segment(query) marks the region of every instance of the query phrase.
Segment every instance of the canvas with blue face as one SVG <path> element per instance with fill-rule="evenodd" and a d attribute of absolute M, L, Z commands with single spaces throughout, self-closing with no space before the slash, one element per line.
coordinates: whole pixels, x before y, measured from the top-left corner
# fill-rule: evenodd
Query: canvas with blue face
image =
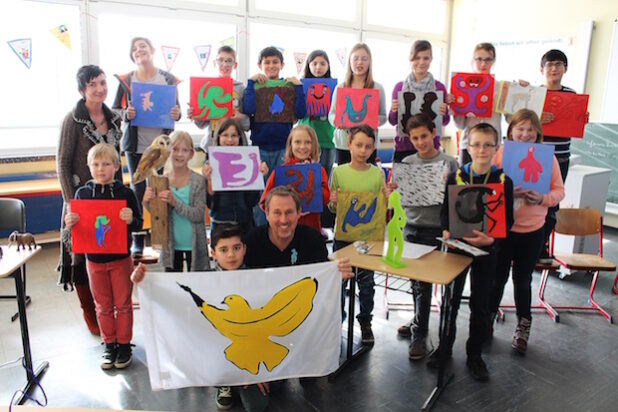
<path fill-rule="evenodd" d="M 131 121 L 131 126 L 137 126 L 155 128 L 170 129 L 174 129 L 174 121 L 170 115 L 170 111 L 176 104 L 176 96 L 177 90 L 175 86 L 136 82 L 131 82 L 131 104 L 135 108 L 136 114 L 135 118 Z"/>
<path fill-rule="evenodd" d="M 514 187 L 520 186 L 523 189 L 530 189 L 542 194 L 549 193 L 554 154 L 554 147 L 549 145 L 509 141 L 505 141 L 503 155 L 502 168 L 507 176 L 513 180 Z"/>
<path fill-rule="evenodd" d="M 329 78 L 305 78 L 301 79 L 306 100 L 307 115 L 313 117 L 318 117 L 327 116 L 330 110 L 332 100 L 332 96 L 337 85 L 337 79 Z"/>
<path fill-rule="evenodd" d="M 316 212 L 321 213 L 323 210 L 323 203 L 321 185 L 321 165 L 317 163 L 299 164 L 284 166 L 276 166 L 274 172 L 275 173 L 274 182 L 275 187 L 284 185 L 289 186 L 296 190 L 301 200 L 301 212 Z"/>

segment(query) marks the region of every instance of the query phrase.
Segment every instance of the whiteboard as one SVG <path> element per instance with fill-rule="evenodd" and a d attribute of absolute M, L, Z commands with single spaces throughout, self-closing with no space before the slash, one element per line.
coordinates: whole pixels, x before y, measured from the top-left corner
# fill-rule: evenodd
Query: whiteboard
<path fill-rule="evenodd" d="M 618 90 L 618 22 L 615 20 L 609 55 L 609 61 L 606 76 L 603 100 L 601 114 L 601 122 L 618 124 L 618 93 L 615 92 Z"/>

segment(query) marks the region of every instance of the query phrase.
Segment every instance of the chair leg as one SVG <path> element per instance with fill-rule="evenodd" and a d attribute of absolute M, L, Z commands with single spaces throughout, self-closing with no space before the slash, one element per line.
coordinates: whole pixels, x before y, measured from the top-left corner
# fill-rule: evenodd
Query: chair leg
<path fill-rule="evenodd" d="M 540 304 L 546 311 L 551 318 L 557 323 L 559 322 L 559 315 L 555 309 L 551 305 L 545 301 L 544 295 L 547 282 L 549 275 L 549 269 L 543 269 L 540 283 L 538 296 Z"/>
<path fill-rule="evenodd" d="M 617 275 L 614 282 L 613 286 L 613 290 L 614 294 L 618 295 L 618 273 Z"/>
<path fill-rule="evenodd" d="M 612 324 L 612 316 L 605 310 L 599 305 L 598 305 L 593 296 L 597 281 L 599 273 L 597 270 L 594 274 L 591 284 L 591 287 L 589 293 L 589 301 L 591 306 L 599 311 L 604 318 L 611 324 Z"/>

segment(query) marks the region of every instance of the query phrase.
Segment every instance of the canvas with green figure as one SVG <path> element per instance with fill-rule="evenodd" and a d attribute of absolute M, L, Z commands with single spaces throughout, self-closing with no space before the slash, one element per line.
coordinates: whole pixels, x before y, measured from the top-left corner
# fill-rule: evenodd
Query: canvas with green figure
<path fill-rule="evenodd" d="M 393 191 L 389 197 L 389 208 L 393 208 L 393 216 L 387 225 L 388 241 L 388 246 L 386 255 L 382 257 L 382 261 L 388 265 L 397 268 L 402 268 L 406 266 L 405 262 L 401 261 L 404 246 L 403 229 L 406 223 L 406 217 L 403 209 L 401 205 L 401 196 L 399 192 Z M 395 252 L 395 246 L 397 249 Z"/>

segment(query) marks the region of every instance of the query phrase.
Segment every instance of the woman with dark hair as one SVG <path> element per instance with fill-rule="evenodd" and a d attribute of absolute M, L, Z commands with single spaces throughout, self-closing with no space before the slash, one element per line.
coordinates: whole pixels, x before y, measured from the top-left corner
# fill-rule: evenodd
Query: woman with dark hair
<path fill-rule="evenodd" d="M 144 83 L 175 85 L 179 83 L 178 79 L 169 73 L 155 67 L 153 60 L 155 50 L 150 40 L 144 37 L 136 37 L 131 40 L 130 58 L 137 66 L 136 70 L 123 75 L 116 75 L 120 83 L 117 92 L 112 108 L 120 113 L 124 122 L 123 127 L 123 135 L 121 145 L 121 151 L 125 154 L 131 178 L 136 170 L 144 150 L 153 142 L 156 137 L 162 134 L 168 135 L 174 130 L 166 129 L 132 126 L 130 122 L 135 118 L 135 110 L 131 101 L 131 82 L 136 81 Z M 144 242 L 144 236 L 133 234 L 132 257 L 142 257 Z M 131 184 L 141 208 L 146 183 L 142 182 L 135 185 Z M 180 110 L 177 97 L 176 106 L 170 110 L 170 116 L 174 121 L 178 121 L 180 117 Z"/>
<path fill-rule="evenodd" d="M 109 143 L 118 150 L 122 133 L 120 128 L 121 118 L 104 104 L 108 91 L 105 73 L 98 66 L 87 65 L 80 68 L 77 73 L 78 92 L 83 96 L 63 120 L 57 151 L 57 169 L 63 200 L 61 224 L 61 253 L 58 269 L 60 273 L 59 283 L 67 290 L 72 290 L 74 286 L 79 298 L 85 321 L 91 333 L 98 335 L 99 329 L 96 318 L 94 301 L 89 286 L 84 256 L 71 254 L 71 243 L 70 230 L 65 227 L 64 218 L 68 211 L 70 200 L 74 198 L 76 190 L 92 178 L 87 162 L 87 154 L 90 148 L 98 143 Z M 122 171 L 118 170 L 115 179 L 122 182 Z"/>

